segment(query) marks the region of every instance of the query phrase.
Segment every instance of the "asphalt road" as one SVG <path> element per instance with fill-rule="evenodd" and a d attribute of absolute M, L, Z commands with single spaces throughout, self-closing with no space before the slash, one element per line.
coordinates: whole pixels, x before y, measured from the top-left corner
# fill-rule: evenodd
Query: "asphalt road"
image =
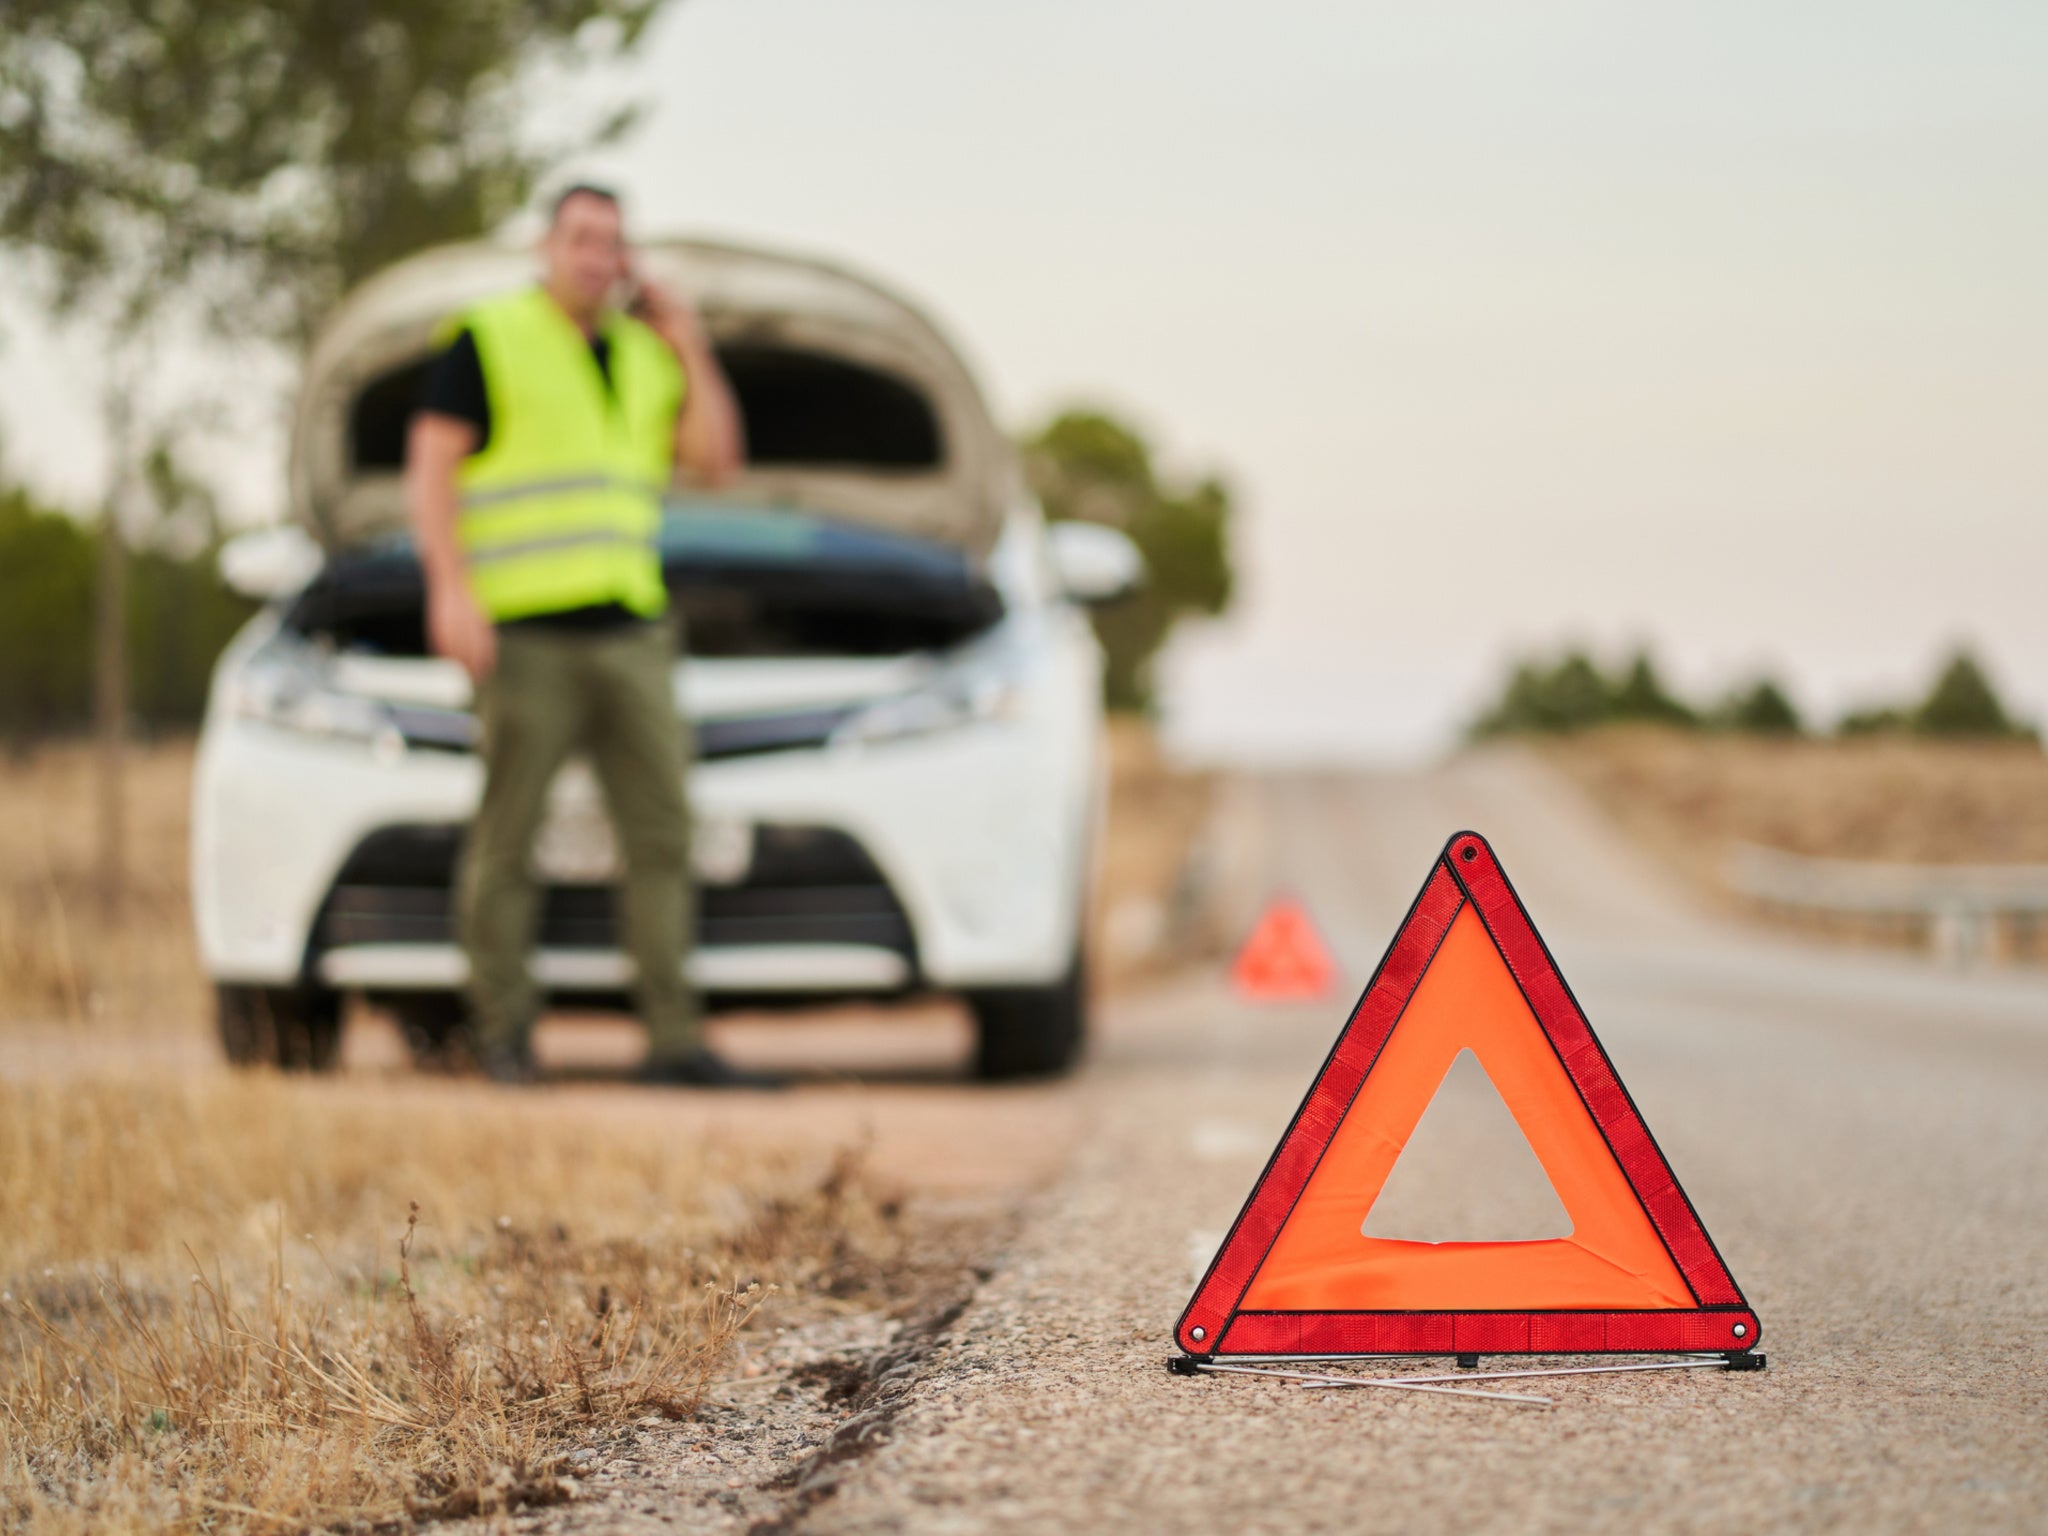
<path fill-rule="evenodd" d="M 2048 977 L 1949 973 L 1907 958 L 1807 947 L 1707 918 L 1608 828 L 1592 807 L 1529 760 L 1508 755 L 1411 776 L 1279 777 L 1240 785 L 1232 807 L 1246 893 L 1290 889 L 1310 906 L 1347 970 L 1346 995 L 1327 1004 L 1250 1009 L 1204 977 L 1118 1004 L 1053 1121 L 1073 1154 L 896 1409 L 886 1445 L 841 1466 L 821 1497 L 791 1506 L 779 1527 L 817 1533 L 1094 1530 L 1452 1532 L 2048 1529 L 2048 1394 L 2038 1370 L 2048 1343 Z M 1211 1246 L 1229 1222 L 1448 833 L 1469 826 L 1487 834 L 1764 1326 L 1770 1370 L 1562 1378 L 1547 1409 L 1366 1391 L 1310 1393 L 1276 1381 L 1166 1375 L 1169 1331 Z M 1403 1189 L 1414 1210 L 1462 1232 L 1506 1216 L 1480 1140 L 1452 1136 Z"/>

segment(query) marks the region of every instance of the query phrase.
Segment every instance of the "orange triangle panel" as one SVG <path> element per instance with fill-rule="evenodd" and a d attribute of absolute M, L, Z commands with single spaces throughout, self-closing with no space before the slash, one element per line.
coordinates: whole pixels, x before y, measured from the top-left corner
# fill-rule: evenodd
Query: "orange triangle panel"
<path fill-rule="evenodd" d="M 1335 982 L 1335 965 L 1310 916 L 1298 902 L 1284 897 L 1273 901 L 1262 915 L 1237 956 L 1232 969 L 1232 981 L 1239 994 L 1254 1001 L 1316 1000 L 1325 997 Z"/>
<path fill-rule="evenodd" d="M 1182 1350 L 1203 1356 L 1747 1350 L 1759 1341 L 1760 1326 L 1636 1109 L 1485 839 L 1467 831 L 1452 838 L 1175 1329 Z M 1427 1243 L 1367 1237 L 1361 1229 L 1392 1168 L 1459 1051 L 1472 1049 L 1507 1103 L 1573 1221 L 1570 1236 L 1536 1241 Z"/>

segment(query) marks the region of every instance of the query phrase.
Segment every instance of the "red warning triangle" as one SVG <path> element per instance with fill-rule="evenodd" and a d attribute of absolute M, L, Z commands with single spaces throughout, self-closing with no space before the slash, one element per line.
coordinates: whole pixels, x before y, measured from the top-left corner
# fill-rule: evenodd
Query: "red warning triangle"
<path fill-rule="evenodd" d="M 1468 831 L 1453 836 L 1176 1327 L 1176 1342 L 1190 1354 L 1285 1356 L 1414 1353 L 1548 1353 L 1749 1350 L 1761 1329 L 1484 839 Z M 1508 1105 L 1573 1222 L 1570 1236 L 1533 1241 L 1428 1243 L 1369 1237 L 1361 1229 L 1391 1169 L 1458 1053 L 1472 1050 Z"/>
<path fill-rule="evenodd" d="M 1234 987 L 1241 996 L 1254 1001 L 1315 1001 L 1327 995 L 1335 981 L 1335 964 L 1306 909 L 1293 899 L 1282 897 L 1272 902 L 1261 916 L 1236 957 L 1231 972 Z"/>

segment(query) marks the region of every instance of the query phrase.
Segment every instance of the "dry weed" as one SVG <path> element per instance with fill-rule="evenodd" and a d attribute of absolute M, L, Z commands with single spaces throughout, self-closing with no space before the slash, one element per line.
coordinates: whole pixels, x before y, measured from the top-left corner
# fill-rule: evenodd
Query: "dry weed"
<path fill-rule="evenodd" d="M 1636 836 L 1674 863 L 1702 890 L 1732 903 L 1725 879 L 1731 846 L 1746 842 L 1812 856 L 1928 864 L 2048 862 L 2048 754 L 2029 743 L 1957 743 L 1884 736 L 1831 741 L 1762 739 L 1634 727 L 1596 731 L 1544 743 L 1540 749 Z M 1850 938 L 1916 945 L 1926 942 L 1920 924 L 1775 914 L 1772 919 Z M 2038 928 L 2015 925 L 2006 942 L 2015 957 L 2048 955 Z"/>
<path fill-rule="evenodd" d="M 859 1195 L 855 1165 L 762 1164 L 584 1103 L 249 1077 L 169 1085 L 89 1079 L 0 1089 L 0 1525 L 28 1531 L 402 1529 L 422 1518 L 490 1512 L 567 1496 L 556 1457 L 592 1426 L 691 1414 L 754 1310 L 774 1286 L 825 1292 L 865 1240 L 886 1241 L 886 1221 Z"/>
<path fill-rule="evenodd" d="M 1210 815 L 1215 785 L 1211 775 L 1178 767 L 1166 758 L 1151 724 L 1131 717 L 1113 717 L 1108 724 L 1110 812 L 1102 850 L 1101 884 L 1093 923 L 1091 953 L 1103 982 L 1114 990 L 1213 952 L 1222 939 L 1188 882 L 1190 856 Z"/>
<path fill-rule="evenodd" d="M 121 911 L 111 917 L 103 911 L 96 882 L 95 779 L 89 744 L 59 742 L 20 758 L 0 760 L 0 1018 L 68 1021 L 147 1018 L 158 1027 L 171 1018 L 190 1026 L 205 1016 L 207 989 L 199 970 L 188 899 L 188 832 L 192 745 L 178 741 L 136 747 L 129 755 L 127 774 L 128 849 L 126 887 Z"/>

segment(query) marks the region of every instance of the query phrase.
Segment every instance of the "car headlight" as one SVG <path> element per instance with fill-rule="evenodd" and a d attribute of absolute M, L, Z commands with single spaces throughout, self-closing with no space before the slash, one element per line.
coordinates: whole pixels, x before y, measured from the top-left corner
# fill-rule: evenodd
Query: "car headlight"
<path fill-rule="evenodd" d="M 922 736 L 983 722 L 1015 717 L 1022 705 L 1024 679 L 1022 659 L 1016 647 L 1003 647 L 946 668 L 916 688 L 860 707 L 835 728 L 829 740 L 834 747 L 863 745 Z"/>
<path fill-rule="evenodd" d="M 385 704 L 335 688 L 329 677 L 325 656 L 315 648 L 296 641 L 276 641 L 257 652 L 235 678 L 226 702 L 232 715 L 303 735 L 366 743 L 383 752 L 401 752 L 405 744 L 397 720 Z"/>

